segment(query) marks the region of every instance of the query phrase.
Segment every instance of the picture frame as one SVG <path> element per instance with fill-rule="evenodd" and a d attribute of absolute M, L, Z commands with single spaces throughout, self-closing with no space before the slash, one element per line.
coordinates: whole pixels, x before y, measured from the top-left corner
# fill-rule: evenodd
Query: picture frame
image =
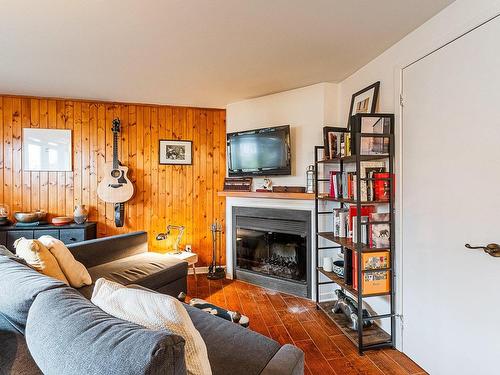
<path fill-rule="evenodd" d="M 350 126 L 351 117 L 356 114 L 361 113 L 375 113 L 377 105 L 378 98 L 380 86 L 380 80 L 372 84 L 353 94 L 351 100 L 349 116 L 349 124 Z"/>
<path fill-rule="evenodd" d="M 325 126 L 323 129 L 324 151 L 324 156 L 323 156 L 325 160 L 332 159 L 340 156 L 341 135 L 347 132 L 347 128 Z"/>
<path fill-rule="evenodd" d="M 29 128 L 23 128 L 22 140 L 23 166 L 23 171 L 47 171 L 68 172 L 72 171 L 73 154 L 72 149 L 72 131 L 68 129 Z"/>
<path fill-rule="evenodd" d="M 188 140 L 167 140 L 163 139 L 159 141 L 159 165 L 192 165 L 192 141 Z"/>

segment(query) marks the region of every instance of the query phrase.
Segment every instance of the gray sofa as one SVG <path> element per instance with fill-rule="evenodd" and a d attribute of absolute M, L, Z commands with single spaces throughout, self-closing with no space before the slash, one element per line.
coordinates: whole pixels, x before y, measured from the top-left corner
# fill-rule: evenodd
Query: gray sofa
<path fill-rule="evenodd" d="M 109 316 L 82 296 L 88 295 L 89 290 L 77 291 L 56 280 L 40 274 L 10 256 L 0 255 L 0 374 L 66 374 L 121 374 L 185 374 L 184 343 L 183 338 L 166 331 L 155 331 Z M 250 330 L 185 305 L 190 317 L 206 343 L 213 374 L 255 374 L 274 375 L 289 374 L 298 375 L 304 372 L 304 353 L 292 345 L 282 346 L 277 342 Z M 108 246 L 102 247 L 102 240 L 72 246 L 72 251 L 79 260 L 88 265 L 94 275 L 99 275 L 104 265 L 143 253 L 135 247 L 132 235 L 127 242 L 127 257 L 119 257 L 117 247 L 108 254 Z M 176 276 L 168 283 L 163 275 L 162 283 L 151 280 L 152 276 L 136 277 L 127 274 L 127 284 L 137 284 L 143 287 L 153 286 L 164 291 L 176 289 L 181 283 Z M 123 277 L 123 262 L 110 273 L 115 278 Z M 101 261 L 95 261 L 94 257 L 99 257 Z"/>
<path fill-rule="evenodd" d="M 181 292 L 187 292 L 187 277 L 188 263 L 175 258 L 152 252 L 148 252 L 148 241 L 147 232 L 141 231 L 126 234 L 108 237 L 67 245 L 75 258 L 86 266 L 93 280 L 103 277 L 109 280 L 125 285 L 136 284 L 161 293 L 177 296 Z M 85 297 L 90 298 L 94 285 L 78 289 Z"/>

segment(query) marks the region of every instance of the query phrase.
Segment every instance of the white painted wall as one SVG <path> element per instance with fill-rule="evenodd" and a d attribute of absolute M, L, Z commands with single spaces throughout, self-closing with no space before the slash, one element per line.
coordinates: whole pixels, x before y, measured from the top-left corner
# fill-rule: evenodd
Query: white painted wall
<path fill-rule="evenodd" d="M 274 185 L 305 186 L 306 182 L 305 172 L 308 165 L 313 164 L 314 160 L 314 145 L 322 145 L 322 126 L 335 124 L 338 106 L 338 85 L 330 83 L 320 83 L 314 85 L 234 103 L 228 105 L 226 114 L 227 132 L 232 132 L 287 124 L 291 126 L 292 158 L 292 176 L 272 177 Z M 258 188 L 261 179 L 254 178 L 254 188 Z"/>
<path fill-rule="evenodd" d="M 395 112 L 395 96 L 399 91 L 399 73 L 401 67 L 425 55 L 434 49 L 439 47 L 500 12 L 500 0 L 457 0 L 456 1 L 366 65 L 351 76 L 340 83 L 338 121 L 342 123 L 346 123 L 348 116 L 350 102 L 352 94 L 374 82 L 381 81 L 381 85 L 379 97 L 379 112 Z"/>
<path fill-rule="evenodd" d="M 402 132 L 400 122 L 399 94 L 401 90 L 401 68 L 440 47 L 488 19 L 500 13 L 500 0 L 457 0 L 434 17 L 355 73 L 340 83 L 339 92 L 339 101 L 338 122 L 345 124 L 347 120 L 351 97 L 353 93 L 374 82 L 381 81 L 378 112 L 394 112 L 396 116 L 396 179 L 398 183 L 396 203 L 396 220 L 397 224 L 396 243 L 397 258 L 402 260 L 403 250 L 401 244 L 401 225 L 403 216 L 407 215 L 401 209 L 403 177 L 400 172 L 401 168 Z M 397 312 L 405 314 L 401 309 L 401 278 L 398 276 L 397 287 L 398 305 Z M 382 300 L 372 302 L 372 307 L 380 310 L 386 303 Z M 404 344 L 401 339 L 401 331 L 398 331 L 397 340 L 397 347 L 404 350 Z M 396 267 L 399 274 L 404 271 L 398 261 Z M 432 325 L 436 323 L 431 320 L 427 322 L 432 330 Z M 447 66 L 442 66 L 443 72 Z M 474 73 L 473 67 L 470 74 Z M 424 84 L 432 84 L 428 82 Z"/>

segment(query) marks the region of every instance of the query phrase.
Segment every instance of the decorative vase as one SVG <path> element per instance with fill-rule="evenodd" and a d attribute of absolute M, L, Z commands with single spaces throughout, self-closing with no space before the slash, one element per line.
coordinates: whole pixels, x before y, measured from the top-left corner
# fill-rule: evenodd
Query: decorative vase
<path fill-rule="evenodd" d="M 75 205 L 74 215 L 74 219 L 75 223 L 80 224 L 82 224 L 86 222 L 88 217 L 88 211 L 85 207 L 85 205 L 77 205 L 76 207 Z"/>

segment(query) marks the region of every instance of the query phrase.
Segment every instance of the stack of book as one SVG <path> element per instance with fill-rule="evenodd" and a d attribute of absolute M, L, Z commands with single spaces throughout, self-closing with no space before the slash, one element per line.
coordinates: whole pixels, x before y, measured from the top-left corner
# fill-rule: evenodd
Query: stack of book
<path fill-rule="evenodd" d="M 390 247 L 390 213 L 375 213 L 376 207 L 371 205 L 367 205 L 362 207 L 361 217 L 361 232 L 358 236 L 358 229 L 357 222 L 358 218 L 356 205 L 348 208 L 338 208 L 333 210 L 333 233 L 335 237 L 351 238 L 353 243 L 361 243 L 367 245 L 372 248 L 385 249 Z"/>
<path fill-rule="evenodd" d="M 381 252 L 365 253 L 361 253 L 361 266 L 363 271 L 371 271 L 362 273 L 362 291 L 365 295 L 385 293 L 389 292 L 390 288 L 390 272 L 387 270 L 383 270 L 390 267 L 390 260 L 389 251 L 379 251 Z M 358 254 L 354 252 L 352 260 L 353 274 L 353 288 L 358 291 Z M 378 269 L 382 271 L 374 271 Z"/>
<path fill-rule="evenodd" d="M 367 163 L 366 167 L 363 162 L 360 172 L 360 177 L 361 201 L 388 201 L 390 197 L 390 174 L 386 172 L 384 166 L 369 166 L 376 163 Z M 329 196 L 336 199 L 348 199 L 352 200 L 357 199 L 357 175 L 353 172 L 349 172 L 329 171 L 329 178 L 330 185 Z"/>
<path fill-rule="evenodd" d="M 345 132 L 345 129 L 340 129 L 344 131 L 329 131 L 341 128 L 332 128 L 324 127 L 325 139 L 325 150 L 328 152 L 325 152 L 325 159 L 331 159 L 349 156 L 353 155 L 352 154 L 352 137 L 351 133 Z"/>
<path fill-rule="evenodd" d="M 356 225 L 358 217 L 352 216 L 353 228 L 353 242 L 357 242 L 358 240 L 373 249 L 382 249 L 380 251 L 365 253 L 361 253 L 361 258 L 362 270 L 373 270 L 382 269 L 379 271 L 363 272 L 362 279 L 362 290 L 364 295 L 384 293 L 390 291 L 390 274 L 388 270 L 382 270 L 390 267 L 390 257 L 389 253 L 390 243 L 390 213 L 377 213 L 373 211 L 371 212 L 362 212 L 361 220 L 366 222 L 367 225 L 362 226 L 362 231 L 361 238 L 358 239 Z M 358 290 L 358 252 L 353 252 L 352 262 L 353 276 L 353 288 Z M 366 231 L 363 227 L 367 227 Z"/>

